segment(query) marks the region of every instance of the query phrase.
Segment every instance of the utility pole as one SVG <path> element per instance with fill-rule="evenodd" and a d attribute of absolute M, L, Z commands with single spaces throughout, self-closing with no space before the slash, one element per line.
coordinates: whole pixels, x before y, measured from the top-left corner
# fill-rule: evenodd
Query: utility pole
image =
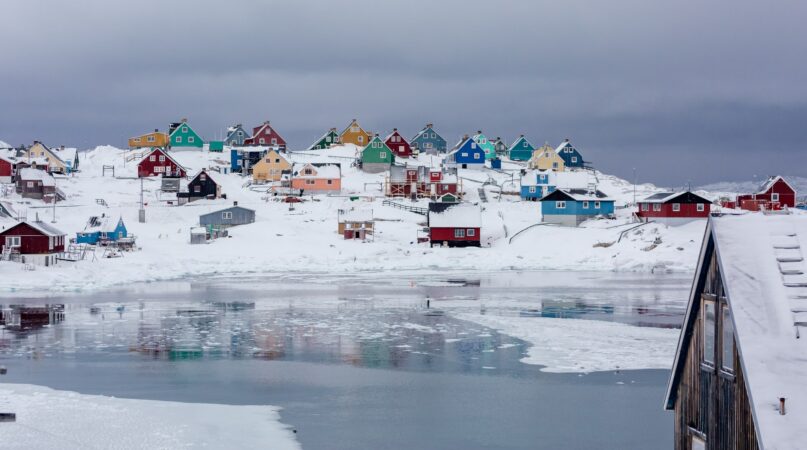
<path fill-rule="evenodd" d="M 141 183 L 140 190 L 140 202 L 139 217 L 139 221 L 140 223 L 144 223 L 146 222 L 146 218 L 144 206 L 143 187 L 143 177 L 140 178 Z"/>
<path fill-rule="evenodd" d="M 636 176 L 636 169 L 634 166 L 633 171 L 633 204 L 636 205 L 636 185 L 637 181 Z"/>

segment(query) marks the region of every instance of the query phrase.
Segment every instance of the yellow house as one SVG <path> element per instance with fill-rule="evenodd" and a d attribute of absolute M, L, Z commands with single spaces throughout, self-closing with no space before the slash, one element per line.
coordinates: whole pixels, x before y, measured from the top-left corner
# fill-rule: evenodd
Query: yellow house
<path fill-rule="evenodd" d="M 267 152 L 262 159 L 255 163 L 252 168 L 253 172 L 253 183 L 280 181 L 283 172 L 291 170 L 292 166 L 287 159 L 280 155 L 277 151 L 272 149 Z"/>
<path fill-rule="evenodd" d="M 369 142 L 372 135 L 361 128 L 356 119 L 353 119 L 349 126 L 340 134 L 340 142 L 343 144 L 354 144 L 361 147 L 366 146 Z"/>
<path fill-rule="evenodd" d="M 57 154 L 39 141 L 34 141 L 33 145 L 24 150 L 21 160 L 27 162 L 38 162 L 42 163 L 47 162 L 48 170 L 49 173 L 68 173 L 67 165 Z"/>
<path fill-rule="evenodd" d="M 156 147 L 167 147 L 169 140 L 168 134 L 160 132 L 156 129 L 153 132 L 134 137 L 128 139 L 128 146 L 131 148 Z"/>
<path fill-rule="evenodd" d="M 546 143 L 544 145 L 534 150 L 532 156 L 529 161 L 529 165 L 530 169 L 549 170 L 560 172 L 565 170 L 564 160 L 555 152 L 557 151 Z"/>

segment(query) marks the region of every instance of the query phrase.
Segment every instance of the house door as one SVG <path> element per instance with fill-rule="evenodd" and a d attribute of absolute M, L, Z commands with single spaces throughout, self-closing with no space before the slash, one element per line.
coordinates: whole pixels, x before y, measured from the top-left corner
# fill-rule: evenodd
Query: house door
<path fill-rule="evenodd" d="M 462 164 L 462 166 L 460 166 L 464 169 L 467 169 L 467 164 Z"/>
<path fill-rule="evenodd" d="M 360 239 L 361 235 L 360 231 L 355 231 L 354 234 L 354 238 L 356 239 Z"/>

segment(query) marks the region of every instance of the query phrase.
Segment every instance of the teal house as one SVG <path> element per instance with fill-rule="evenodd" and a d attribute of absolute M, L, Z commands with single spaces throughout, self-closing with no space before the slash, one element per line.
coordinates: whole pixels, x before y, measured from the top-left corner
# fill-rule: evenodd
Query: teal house
<path fill-rule="evenodd" d="M 556 189 L 541 199 L 541 207 L 543 222 L 560 225 L 577 227 L 586 220 L 601 216 L 614 216 L 614 200 L 609 198 L 601 191 L 594 189 Z"/>
<path fill-rule="evenodd" d="M 116 221 L 110 217 L 102 214 L 101 216 L 92 216 L 88 221 L 83 231 L 77 233 L 76 243 L 95 245 L 104 243 L 117 241 L 120 239 L 129 237 L 127 229 L 122 218 L 120 218 Z"/>
<path fill-rule="evenodd" d="M 516 161 L 528 161 L 532 156 L 535 147 L 527 140 L 523 134 L 508 148 L 508 155 L 511 160 Z"/>
<path fill-rule="evenodd" d="M 327 149 L 334 145 L 338 144 L 340 140 L 340 134 L 338 133 L 336 128 L 331 128 L 331 129 L 314 142 L 311 146 L 308 147 L 308 150 L 314 150 Z"/>
<path fill-rule="evenodd" d="M 184 147 L 201 149 L 204 143 L 203 139 L 193 130 L 187 122 L 187 119 L 182 119 L 181 123 L 173 123 L 169 128 L 169 139 L 171 148 L 179 148 Z"/>
<path fill-rule="evenodd" d="M 414 137 L 410 140 L 410 147 L 418 152 L 428 154 L 436 154 L 445 153 L 447 150 L 447 141 L 435 131 L 433 124 L 429 123 Z"/>
<path fill-rule="evenodd" d="M 488 160 L 492 159 L 496 157 L 496 151 L 494 143 L 490 142 L 480 129 L 472 138 L 476 143 L 483 151 L 485 155 L 485 159 Z"/>
<path fill-rule="evenodd" d="M 360 160 L 361 164 L 361 169 L 366 172 L 375 173 L 379 173 L 388 170 L 393 163 L 395 158 L 392 151 L 380 137 L 377 133 L 362 151 Z"/>

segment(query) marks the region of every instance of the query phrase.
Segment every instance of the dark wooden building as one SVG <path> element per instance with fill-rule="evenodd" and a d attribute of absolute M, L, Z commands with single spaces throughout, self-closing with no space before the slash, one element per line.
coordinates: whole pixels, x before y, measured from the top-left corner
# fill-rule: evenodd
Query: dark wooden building
<path fill-rule="evenodd" d="M 185 190 L 178 193 L 177 196 L 179 203 L 182 204 L 202 199 L 215 199 L 221 197 L 221 185 L 217 183 L 207 171 L 203 169 L 188 183 L 186 192 Z"/>
<path fill-rule="evenodd" d="M 709 219 L 683 325 L 664 407 L 674 411 L 675 450 L 794 449 L 807 447 L 807 301 L 807 271 L 799 240 L 807 237 L 807 215 L 750 215 L 714 217 Z"/>

